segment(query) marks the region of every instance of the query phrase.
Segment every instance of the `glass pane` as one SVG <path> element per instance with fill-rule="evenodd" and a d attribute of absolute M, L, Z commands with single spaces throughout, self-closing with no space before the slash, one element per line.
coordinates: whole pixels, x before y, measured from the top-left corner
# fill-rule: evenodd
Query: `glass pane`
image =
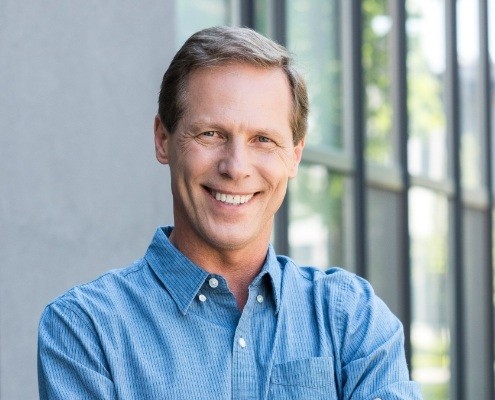
<path fill-rule="evenodd" d="M 305 0 L 287 0 L 287 46 L 295 55 L 298 63 L 306 77 L 309 91 L 310 109 L 307 143 L 314 145 L 322 144 L 336 148 L 343 148 L 343 109 L 341 35 L 341 0 L 316 0 L 312 2 Z"/>
<path fill-rule="evenodd" d="M 423 175 L 435 180 L 440 180 L 446 178 L 448 161 L 444 96 L 444 86 L 443 82 L 446 70 L 445 59 L 445 0 L 407 0 L 407 20 L 408 56 L 407 64 L 408 72 L 408 100 L 409 132 L 410 136 L 408 144 L 409 168 L 411 174 L 418 175 Z"/>
<path fill-rule="evenodd" d="M 480 43 L 479 34 L 479 14 L 478 1 L 468 0 L 457 0 L 457 32 L 460 90 L 460 112 L 462 181 L 464 188 L 475 188 L 482 187 L 484 164 L 483 141 L 480 126 L 480 115 L 479 111 L 480 103 L 480 93 L 479 68 L 480 58 L 479 47 Z"/>
<path fill-rule="evenodd" d="M 390 86 L 391 85 L 390 54 L 389 44 L 392 21 L 388 8 L 388 0 L 364 0 L 362 4 L 363 16 L 363 46 L 362 51 L 364 74 L 365 92 L 366 132 L 367 136 L 366 149 L 366 155 L 369 160 L 388 165 L 392 164 L 394 159 L 392 133 L 392 110 Z"/>
<path fill-rule="evenodd" d="M 255 27 L 256 31 L 270 38 L 271 34 L 270 30 L 271 24 L 271 9 L 270 7 L 271 3 L 266 0 L 254 0 Z"/>
<path fill-rule="evenodd" d="M 412 296 L 413 300 L 411 333 L 412 355 L 412 378 L 421 384 L 425 400 L 445 400 L 450 399 L 450 333 L 448 317 L 447 261 L 448 247 L 448 203 L 447 198 L 421 188 L 412 188 L 409 195 L 410 207 L 409 219 L 410 223 L 412 287 Z"/>
<path fill-rule="evenodd" d="M 494 365 L 492 357 L 486 350 L 490 341 L 490 320 L 487 312 L 486 283 L 490 277 L 488 264 L 487 233 L 487 220 L 485 211 L 467 208 L 463 209 L 463 271 L 464 309 L 468 311 L 463 315 L 465 327 L 464 337 L 465 353 L 463 360 L 464 367 L 463 373 L 466 378 L 466 387 L 467 398 L 480 399 L 490 399 L 488 382 L 492 379 L 492 372 L 489 367 Z"/>
<path fill-rule="evenodd" d="M 302 264 L 311 265 L 325 269 L 331 266 L 345 266 L 345 238 L 344 234 L 345 206 L 345 178 L 320 166 L 304 164 L 300 166 L 298 176 L 290 182 L 289 215 L 290 220 L 289 233 L 290 254 L 293 259 Z"/>
<path fill-rule="evenodd" d="M 400 285 L 399 270 L 400 266 L 399 251 L 401 245 L 399 231 L 399 208 L 398 195 L 393 192 L 389 192 L 374 188 L 369 188 L 367 192 L 367 202 L 368 206 L 367 221 L 367 245 L 369 261 L 367 277 L 372 284 L 376 293 L 381 297 L 393 312 L 400 317 L 401 308 L 398 285 Z"/>
<path fill-rule="evenodd" d="M 224 25 L 230 25 L 231 21 L 231 17 L 230 0 L 197 0 L 193 1 L 187 0 L 176 0 L 176 22 L 177 30 L 176 41 L 176 46 L 180 47 L 190 35 L 201 29 L 211 26 Z"/>

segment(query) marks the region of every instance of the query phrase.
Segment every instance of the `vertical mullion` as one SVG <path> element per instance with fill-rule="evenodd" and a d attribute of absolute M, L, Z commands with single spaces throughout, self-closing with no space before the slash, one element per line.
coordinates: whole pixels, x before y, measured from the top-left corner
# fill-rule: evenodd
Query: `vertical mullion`
<path fill-rule="evenodd" d="M 351 102 L 353 142 L 354 172 L 354 222 L 355 258 L 355 270 L 358 275 L 366 277 L 367 273 L 366 226 L 366 193 L 365 170 L 365 160 L 364 156 L 365 150 L 364 99 L 364 85 L 362 61 L 362 42 L 363 38 L 362 15 L 362 0 L 350 1 L 352 24 L 352 30 L 350 38 L 351 44 L 351 66 L 350 64 L 352 82 L 351 83 Z"/>
<path fill-rule="evenodd" d="M 411 328 L 411 285 L 410 278 L 411 274 L 410 251 L 409 222 L 409 207 L 408 194 L 410 186 L 410 179 L 408 171 L 408 155 L 407 148 L 408 140 L 407 63 L 406 6 L 404 0 L 391 0 L 390 4 L 393 23 L 392 40 L 392 70 L 393 76 L 392 95 L 394 107 L 394 122 L 393 131 L 396 138 L 399 165 L 403 187 L 401 191 L 399 200 L 400 204 L 399 226 L 400 244 L 399 255 L 400 265 L 398 265 L 399 285 L 398 289 L 400 297 L 400 316 L 404 327 L 406 359 L 411 366 L 411 342 L 410 338 Z"/>
<path fill-rule="evenodd" d="M 284 254 L 290 257 L 290 249 L 288 233 L 289 233 L 289 194 L 287 193 L 285 197 L 281 206 L 277 212 L 275 216 L 274 237 L 274 246 L 278 254 Z"/>
<path fill-rule="evenodd" d="M 254 1 L 256 0 L 240 0 L 240 22 L 241 26 L 250 28 L 254 28 L 255 26 L 255 22 Z"/>
<path fill-rule="evenodd" d="M 451 201 L 452 214 L 452 257 L 450 270 L 452 286 L 450 300 L 452 307 L 452 323 L 451 335 L 452 339 L 451 352 L 451 384 L 453 400 L 464 400 L 465 377 L 463 373 L 464 361 L 464 302 L 463 279 L 463 219 L 461 173 L 461 139 L 460 118 L 459 71 L 457 57 L 457 17 L 456 0 L 446 0 L 446 51 L 447 71 L 446 94 L 447 121 L 451 139 L 452 161 L 451 165 L 454 191 Z"/>
<path fill-rule="evenodd" d="M 286 22 L 287 18 L 286 7 L 286 0 L 273 0 L 273 10 L 272 14 L 274 19 L 273 24 L 274 29 L 273 30 L 274 40 L 283 45 L 287 45 L 287 37 Z"/>
<path fill-rule="evenodd" d="M 489 339 L 483 345 L 490 356 L 491 363 L 487 366 L 492 372 L 492 378 L 493 378 L 493 371 L 491 367 L 495 362 L 493 304 L 493 253 L 492 247 L 493 241 L 493 227 L 492 212 L 494 204 L 493 195 L 492 166 L 492 122 L 490 109 L 491 107 L 491 78 L 489 49 L 488 0 L 479 0 L 480 71 L 481 76 L 480 95 L 481 99 L 480 124 L 481 131 L 485 141 L 484 145 L 485 153 L 485 185 L 487 192 L 488 200 L 488 204 L 485 217 L 486 222 L 484 236 L 485 240 L 484 244 L 487 256 L 485 266 L 488 279 L 486 279 L 486 287 L 482 288 L 486 302 L 485 318 L 487 318 L 486 330 L 488 329 L 487 335 Z M 488 398 L 495 398 L 494 379 L 490 379 L 487 381 L 487 388 Z"/>
<path fill-rule="evenodd" d="M 274 238 L 274 242 L 277 253 L 284 254 L 290 256 L 289 233 L 289 194 L 287 193 L 283 202 L 275 217 Z M 270 14 L 274 17 L 272 23 L 273 29 L 273 39 L 282 45 L 287 46 L 286 21 L 286 7 L 285 0 L 274 0 L 272 5 L 274 11 Z"/>

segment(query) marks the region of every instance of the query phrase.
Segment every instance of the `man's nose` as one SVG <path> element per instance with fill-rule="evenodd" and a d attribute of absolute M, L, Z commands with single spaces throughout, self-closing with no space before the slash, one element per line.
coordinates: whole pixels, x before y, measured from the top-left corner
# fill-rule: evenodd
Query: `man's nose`
<path fill-rule="evenodd" d="M 250 176 L 252 171 L 252 163 L 250 151 L 248 144 L 243 141 L 236 138 L 227 143 L 221 156 L 218 166 L 220 174 L 235 180 Z"/>

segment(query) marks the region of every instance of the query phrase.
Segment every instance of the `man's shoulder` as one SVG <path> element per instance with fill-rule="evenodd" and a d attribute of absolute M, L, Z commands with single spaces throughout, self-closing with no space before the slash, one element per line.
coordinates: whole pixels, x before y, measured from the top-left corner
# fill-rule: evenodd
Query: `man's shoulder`
<path fill-rule="evenodd" d="M 291 295 L 288 301 L 306 304 L 310 303 L 327 319 L 335 322 L 338 326 L 337 330 L 349 324 L 359 324 L 362 318 L 366 320 L 379 320 L 391 327 L 399 327 L 400 323 L 387 306 L 376 294 L 371 284 L 365 279 L 354 273 L 338 267 L 334 267 L 324 270 L 310 266 L 298 265 L 286 257 L 281 265 L 284 270 L 284 279 L 286 288 L 291 287 L 288 291 Z"/>
<path fill-rule="evenodd" d="M 143 286 L 142 280 L 146 280 L 145 267 L 145 262 L 142 258 L 129 265 L 124 267 L 109 270 L 91 281 L 76 285 L 51 301 L 46 308 L 65 308 L 76 312 L 81 309 L 94 306 L 96 304 L 109 304 L 116 301 L 125 296 L 134 287 Z"/>
<path fill-rule="evenodd" d="M 314 299 L 319 298 L 318 301 L 331 302 L 333 307 L 339 306 L 345 309 L 354 306 L 374 303 L 378 299 L 370 283 L 365 279 L 352 272 L 339 267 L 332 267 L 325 270 L 312 266 L 296 264 L 292 259 L 284 256 L 278 256 L 278 260 L 281 267 L 284 272 L 284 280 L 286 285 L 298 287 L 293 290 L 310 291 Z"/>

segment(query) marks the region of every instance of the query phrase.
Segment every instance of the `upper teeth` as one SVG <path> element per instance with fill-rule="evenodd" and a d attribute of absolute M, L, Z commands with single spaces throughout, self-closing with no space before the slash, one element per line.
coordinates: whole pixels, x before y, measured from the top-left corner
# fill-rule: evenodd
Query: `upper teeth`
<path fill-rule="evenodd" d="M 237 205 L 245 203 L 250 200 L 253 196 L 253 194 L 245 195 L 233 195 L 216 192 L 214 196 L 217 200 L 228 204 Z"/>

